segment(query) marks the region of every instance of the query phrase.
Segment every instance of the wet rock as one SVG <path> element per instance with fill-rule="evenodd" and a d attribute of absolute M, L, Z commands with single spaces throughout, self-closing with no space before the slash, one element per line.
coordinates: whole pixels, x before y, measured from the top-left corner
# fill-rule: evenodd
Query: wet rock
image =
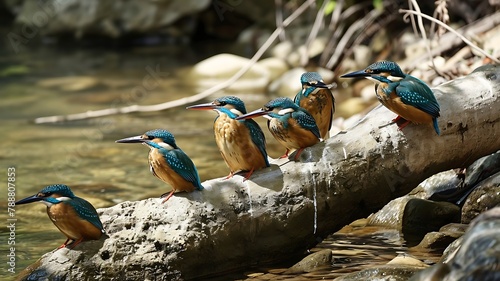
<path fill-rule="evenodd" d="M 303 73 L 307 71 L 303 68 L 293 68 L 285 73 L 279 78 L 271 83 L 268 90 L 278 95 L 278 96 L 289 97 L 293 98 L 301 89 L 302 87 L 300 82 L 300 78 Z"/>
<path fill-rule="evenodd" d="M 396 257 L 387 263 L 389 265 L 403 265 L 424 268 L 428 267 L 429 266 L 425 263 L 414 257 L 405 254 L 401 254 Z"/>
<path fill-rule="evenodd" d="M 352 273 L 345 275 L 335 279 L 337 281 L 363 281 L 370 280 L 393 281 L 406 281 L 417 272 L 422 270 L 422 267 L 416 266 L 394 265 L 382 265 Z"/>
<path fill-rule="evenodd" d="M 449 236 L 454 238 L 458 238 L 462 236 L 465 232 L 468 226 L 467 224 L 451 223 L 446 225 L 445 225 L 439 229 L 439 232 L 443 233 Z"/>
<path fill-rule="evenodd" d="M 465 200 L 474 189 L 476 184 L 497 172 L 500 171 L 500 152 L 499 152 L 480 158 L 466 168 L 464 174 L 464 169 L 458 169 L 446 171 L 433 176 L 423 182 L 413 191 L 410 194 L 436 201 L 444 201 L 453 202 L 461 206 Z"/>
<path fill-rule="evenodd" d="M 451 222 L 458 222 L 460 219 L 460 207 L 447 202 L 434 202 L 409 196 L 405 196 L 391 201 L 378 212 L 368 217 L 369 221 L 368 225 L 378 225 L 393 228 L 401 231 L 406 234 L 424 234 L 430 231 L 438 230 L 442 226 Z"/>
<path fill-rule="evenodd" d="M 497 207 L 480 215 L 472 222 L 470 227 L 460 241 L 449 246 L 456 250 L 449 254 L 445 262 L 437 264 L 417 274 L 410 279 L 412 281 L 437 280 L 451 281 L 452 280 L 498 280 L 500 277 L 500 247 L 500 208 Z M 459 248 L 456 244 L 461 244 Z"/>
<path fill-rule="evenodd" d="M 129 33 L 146 33 L 152 31 L 158 31 L 172 24 L 183 17 L 195 14 L 209 6 L 211 1 L 205 0 L 194 0 L 144 1 L 128 1 L 122 0 L 109 2 L 94 0 L 85 1 L 69 0 L 49 0 L 42 3 L 35 1 L 27 0 L 23 1 L 7 1 L 7 7 L 16 14 L 15 22 L 20 26 L 29 26 L 42 34 L 73 34 L 77 37 L 87 34 L 97 34 L 115 38 Z M 182 35 L 189 34 L 189 28 L 191 24 L 186 24 Z"/>
<path fill-rule="evenodd" d="M 285 61 L 286 61 L 287 58 L 293 51 L 294 46 L 293 45 L 290 41 L 282 41 L 274 46 L 271 50 L 271 53 L 273 57 L 279 58 Z"/>
<path fill-rule="evenodd" d="M 335 117 L 342 117 L 346 118 L 361 112 L 365 110 L 368 104 L 364 101 L 364 99 L 356 97 L 353 97 L 341 103 L 336 105 Z"/>
<path fill-rule="evenodd" d="M 270 80 L 273 81 L 285 73 L 289 68 L 285 61 L 281 59 L 273 57 L 269 57 L 271 58 L 265 58 L 256 63 L 269 71 L 270 75 Z"/>
<path fill-rule="evenodd" d="M 324 267 L 322 266 L 330 265 L 332 261 L 332 251 L 329 249 L 325 249 L 309 255 L 288 269 L 284 274 L 294 274 L 313 271 L 319 267 Z"/>
<path fill-rule="evenodd" d="M 408 194 L 424 199 L 429 199 L 435 201 L 446 201 L 444 200 L 436 200 L 439 198 L 433 198 L 432 195 L 437 193 L 451 190 L 453 193 L 459 185 L 460 186 L 463 182 L 463 178 L 458 177 L 456 170 L 449 170 L 434 175 L 425 180 L 421 183 L 413 190 Z M 443 199 L 446 197 L 444 192 L 441 198 Z"/>
<path fill-rule="evenodd" d="M 228 80 L 232 76 L 243 68 L 249 66 L 250 60 L 246 58 L 230 54 L 219 54 L 202 61 L 196 64 L 192 69 L 189 75 L 189 79 L 196 82 L 199 87 L 205 89 Z M 264 91 L 270 80 L 271 75 L 269 70 L 263 66 L 255 63 L 245 74 L 228 88 L 228 90 L 232 90 L 243 91 L 247 90 L 260 91 Z"/>
<path fill-rule="evenodd" d="M 425 249 L 432 250 L 437 250 L 441 249 L 443 250 L 452 242 L 456 239 L 456 238 L 440 232 L 428 232 L 421 241 L 415 248 Z"/>
<path fill-rule="evenodd" d="M 471 193 L 466 200 L 462 209 L 462 223 L 468 223 L 472 221 L 476 216 L 483 212 L 496 206 L 500 205 L 500 173 L 491 176 L 487 179 L 478 184 Z"/>

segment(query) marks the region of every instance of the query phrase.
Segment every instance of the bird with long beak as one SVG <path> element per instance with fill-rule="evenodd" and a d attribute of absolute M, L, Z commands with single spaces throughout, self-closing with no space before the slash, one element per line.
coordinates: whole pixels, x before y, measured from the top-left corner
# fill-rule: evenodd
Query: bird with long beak
<path fill-rule="evenodd" d="M 319 130 L 313 117 L 304 109 L 295 104 L 290 98 L 278 98 L 269 102 L 262 108 L 243 115 L 236 118 L 238 120 L 253 118 L 258 116 L 262 116 L 268 119 L 267 125 L 274 138 L 286 148 L 286 153 L 279 158 L 288 157 L 291 150 L 298 150 L 293 160 L 297 160 L 303 149 L 311 146 L 321 141 Z"/>
<path fill-rule="evenodd" d="M 226 178 L 231 178 L 237 171 L 246 171 L 245 180 L 249 178 L 255 170 L 258 170 L 269 166 L 266 149 L 265 137 L 259 125 L 252 119 L 244 120 L 236 120 L 237 117 L 247 113 L 243 101 L 237 97 L 233 96 L 225 96 L 208 103 L 190 106 L 186 109 L 199 110 L 215 110 L 219 115 L 215 118 L 214 125 L 214 132 L 216 143 L 223 158 L 231 173 Z"/>
<path fill-rule="evenodd" d="M 103 226 L 96 210 L 89 202 L 81 198 L 75 196 L 68 186 L 61 184 L 56 184 L 45 187 L 35 195 L 16 201 L 14 205 L 20 205 L 35 202 L 40 202 L 47 206 L 47 213 L 50 219 L 54 224 L 68 239 L 57 249 L 65 247 L 72 249 L 83 241 L 94 240 L 98 240 L 104 232 Z"/>
<path fill-rule="evenodd" d="M 182 191 L 191 192 L 195 190 L 202 190 L 204 189 L 201 183 L 197 169 L 192 161 L 176 144 L 174 136 L 169 131 L 161 129 L 157 129 L 146 132 L 142 135 L 122 139 L 115 141 L 118 143 L 142 143 L 151 149 L 148 155 L 150 171 L 155 176 L 172 187 L 172 191 L 166 196 L 162 203 L 167 201 L 177 191 Z"/>
<path fill-rule="evenodd" d="M 379 101 L 390 110 L 398 115 L 392 122 L 397 122 L 403 119 L 403 123 L 397 126 L 402 129 L 410 123 L 421 124 L 432 124 L 438 136 L 440 132 L 437 119 L 440 115 L 440 107 L 432 91 L 424 82 L 417 78 L 408 74 L 405 74 L 397 64 L 391 61 L 381 61 L 372 64 L 365 69 L 345 74 L 339 77 L 346 78 L 352 78 L 361 77 L 366 78 L 375 82 L 375 92 Z"/>
<path fill-rule="evenodd" d="M 302 74 L 300 79 L 302 86 L 302 90 L 295 96 L 294 101 L 295 103 L 309 112 L 313 116 L 320 131 L 321 138 L 326 139 L 329 137 L 329 132 L 332 125 L 333 115 L 335 111 L 335 99 L 330 89 L 331 85 L 325 84 L 319 73 L 315 72 L 307 72 Z"/>

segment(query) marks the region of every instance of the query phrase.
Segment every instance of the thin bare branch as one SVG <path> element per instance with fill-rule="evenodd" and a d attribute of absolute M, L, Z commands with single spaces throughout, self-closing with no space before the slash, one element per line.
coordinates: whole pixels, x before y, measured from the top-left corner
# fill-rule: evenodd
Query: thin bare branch
<path fill-rule="evenodd" d="M 311 43 L 316 38 L 319 31 L 323 23 L 325 11 L 326 7 L 327 7 L 328 1 L 324 0 L 317 14 L 313 25 L 311 29 L 311 31 L 305 45 L 306 46 L 304 52 L 301 57 L 301 65 L 304 66 L 308 63 L 309 59 L 309 55 L 308 55 Z"/>
<path fill-rule="evenodd" d="M 351 25 L 344 34 L 340 41 L 339 41 L 335 50 L 329 61 L 328 61 L 325 68 L 331 69 L 335 65 L 343 51 L 344 51 L 349 41 L 353 38 L 354 34 L 360 30 L 365 26 L 369 25 L 377 18 L 383 13 L 375 8 L 367 14 L 364 18 L 358 20 Z"/>
<path fill-rule="evenodd" d="M 400 13 L 417 15 L 427 19 L 443 27 L 458 37 L 465 43 L 471 47 L 473 49 L 479 52 L 485 56 L 489 58 L 496 63 L 500 63 L 500 61 L 495 57 L 489 54 L 470 41 L 461 34 L 459 33 L 449 26 L 440 21 L 429 16 L 421 13 L 419 12 L 402 9 L 400 9 L 399 12 Z"/>
<path fill-rule="evenodd" d="M 439 71 L 435 65 L 431 50 L 431 44 L 430 40 L 427 39 L 427 36 L 425 28 L 423 24 L 422 15 L 418 15 L 421 14 L 421 11 L 418 4 L 416 0 L 410 0 L 411 3 L 415 10 L 415 11 L 419 13 L 417 14 L 416 13 L 418 26 L 428 54 L 434 70 L 439 73 Z M 409 18 L 413 19 L 413 16 Z"/>
<path fill-rule="evenodd" d="M 118 108 L 111 108 L 75 114 L 44 117 L 37 118 L 33 121 L 38 124 L 43 123 L 51 123 L 86 119 L 91 118 L 107 116 L 121 113 L 142 112 L 148 112 L 159 111 L 184 105 L 198 101 L 228 87 L 236 81 L 252 67 L 276 39 L 281 32 L 310 6 L 314 4 L 316 0 L 308 0 L 300 6 L 287 18 L 283 22 L 282 26 L 277 28 L 255 54 L 246 66 L 242 68 L 230 78 L 226 81 L 216 85 L 198 94 L 189 97 L 154 105 L 135 105 Z"/>
<path fill-rule="evenodd" d="M 275 0 L 275 4 L 276 14 L 275 19 L 276 17 L 276 27 L 280 27 L 283 28 L 283 5 L 282 0 Z M 281 41 L 285 41 L 286 39 L 285 29 L 279 34 L 279 38 Z"/>

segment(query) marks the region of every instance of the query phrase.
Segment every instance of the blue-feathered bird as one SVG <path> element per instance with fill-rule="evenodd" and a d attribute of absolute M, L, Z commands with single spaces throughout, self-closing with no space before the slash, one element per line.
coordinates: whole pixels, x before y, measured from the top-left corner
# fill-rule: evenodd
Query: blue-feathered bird
<path fill-rule="evenodd" d="M 161 129 L 156 129 L 147 132 L 142 135 L 122 139 L 115 141 L 118 143 L 141 143 L 151 148 L 148 157 L 150 170 L 154 176 L 167 183 L 172 187 L 172 191 L 165 198 L 163 202 L 167 201 L 176 191 L 182 191 L 191 192 L 195 190 L 203 190 L 197 169 L 192 161 L 176 144 L 174 136 L 169 131 Z"/>
<path fill-rule="evenodd" d="M 243 115 L 236 118 L 237 120 L 253 118 L 258 116 L 262 116 L 268 119 L 268 128 L 277 141 L 287 148 L 285 154 L 279 158 L 288 157 L 290 150 L 298 150 L 295 156 L 295 160 L 297 159 L 304 148 L 311 146 L 321 141 L 319 130 L 313 117 L 304 109 L 295 104 L 290 98 L 278 98 L 269 102 L 262 108 Z"/>
<path fill-rule="evenodd" d="M 329 132 L 332 124 L 333 116 L 335 109 L 335 100 L 333 95 L 329 88 L 329 85 L 325 84 L 319 73 L 315 72 L 305 72 L 301 77 L 302 90 L 295 96 L 294 101 L 295 103 L 309 112 L 313 116 L 320 131 L 321 138 L 325 139 L 329 137 Z"/>
<path fill-rule="evenodd" d="M 342 75 L 343 78 L 348 78 L 363 77 L 375 81 L 376 83 L 375 89 L 377 97 L 382 104 L 399 116 L 392 121 L 398 122 L 401 118 L 407 120 L 398 127 L 402 129 L 411 122 L 417 124 L 432 123 L 437 134 L 440 135 L 437 119 L 440 115 L 440 107 L 432 91 L 424 82 L 417 78 L 402 72 L 401 68 L 395 63 L 391 61 L 380 61 L 369 66 L 363 70 L 357 71 Z"/>
<path fill-rule="evenodd" d="M 270 166 L 267 157 L 265 137 L 259 125 L 253 119 L 245 120 L 236 120 L 237 117 L 247 113 L 243 101 L 237 97 L 233 96 L 225 96 L 208 103 L 190 106 L 186 109 L 203 110 L 215 110 L 219 115 L 215 118 L 214 125 L 214 132 L 216 143 L 223 158 L 230 170 L 230 174 L 225 178 L 230 178 L 238 171 L 248 171 L 244 179 L 248 179 L 254 171 Z"/>
<path fill-rule="evenodd" d="M 75 196 L 68 186 L 61 184 L 54 184 L 46 187 L 36 194 L 18 201 L 14 204 L 19 205 L 34 202 L 41 202 L 47 206 L 47 214 L 56 227 L 68 238 L 59 248 L 68 247 L 73 248 L 81 242 L 89 240 L 98 240 L 104 232 L 103 226 L 96 210 L 89 202 L 81 198 Z M 71 240 L 72 242 L 68 244 Z"/>

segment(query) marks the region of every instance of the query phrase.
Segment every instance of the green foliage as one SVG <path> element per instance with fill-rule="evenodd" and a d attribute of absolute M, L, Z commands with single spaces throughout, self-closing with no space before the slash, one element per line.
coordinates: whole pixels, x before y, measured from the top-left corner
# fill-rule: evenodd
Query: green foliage
<path fill-rule="evenodd" d="M 4 69 L 0 69 L 0 77 L 5 77 L 17 75 L 21 75 L 29 73 L 29 68 L 23 65 L 12 65 L 14 66 L 10 66 Z"/>
<path fill-rule="evenodd" d="M 382 0 L 373 0 L 373 4 L 374 8 L 380 11 L 384 10 L 383 9 L 383 4 Z"/>
<path fill-rule="evenodd" d="M 330 15 L 332 13 L 336 6 L 336 1 L 334 0 L 329 0 L 329 1 L 325 9 L 325 15 Z"/>

